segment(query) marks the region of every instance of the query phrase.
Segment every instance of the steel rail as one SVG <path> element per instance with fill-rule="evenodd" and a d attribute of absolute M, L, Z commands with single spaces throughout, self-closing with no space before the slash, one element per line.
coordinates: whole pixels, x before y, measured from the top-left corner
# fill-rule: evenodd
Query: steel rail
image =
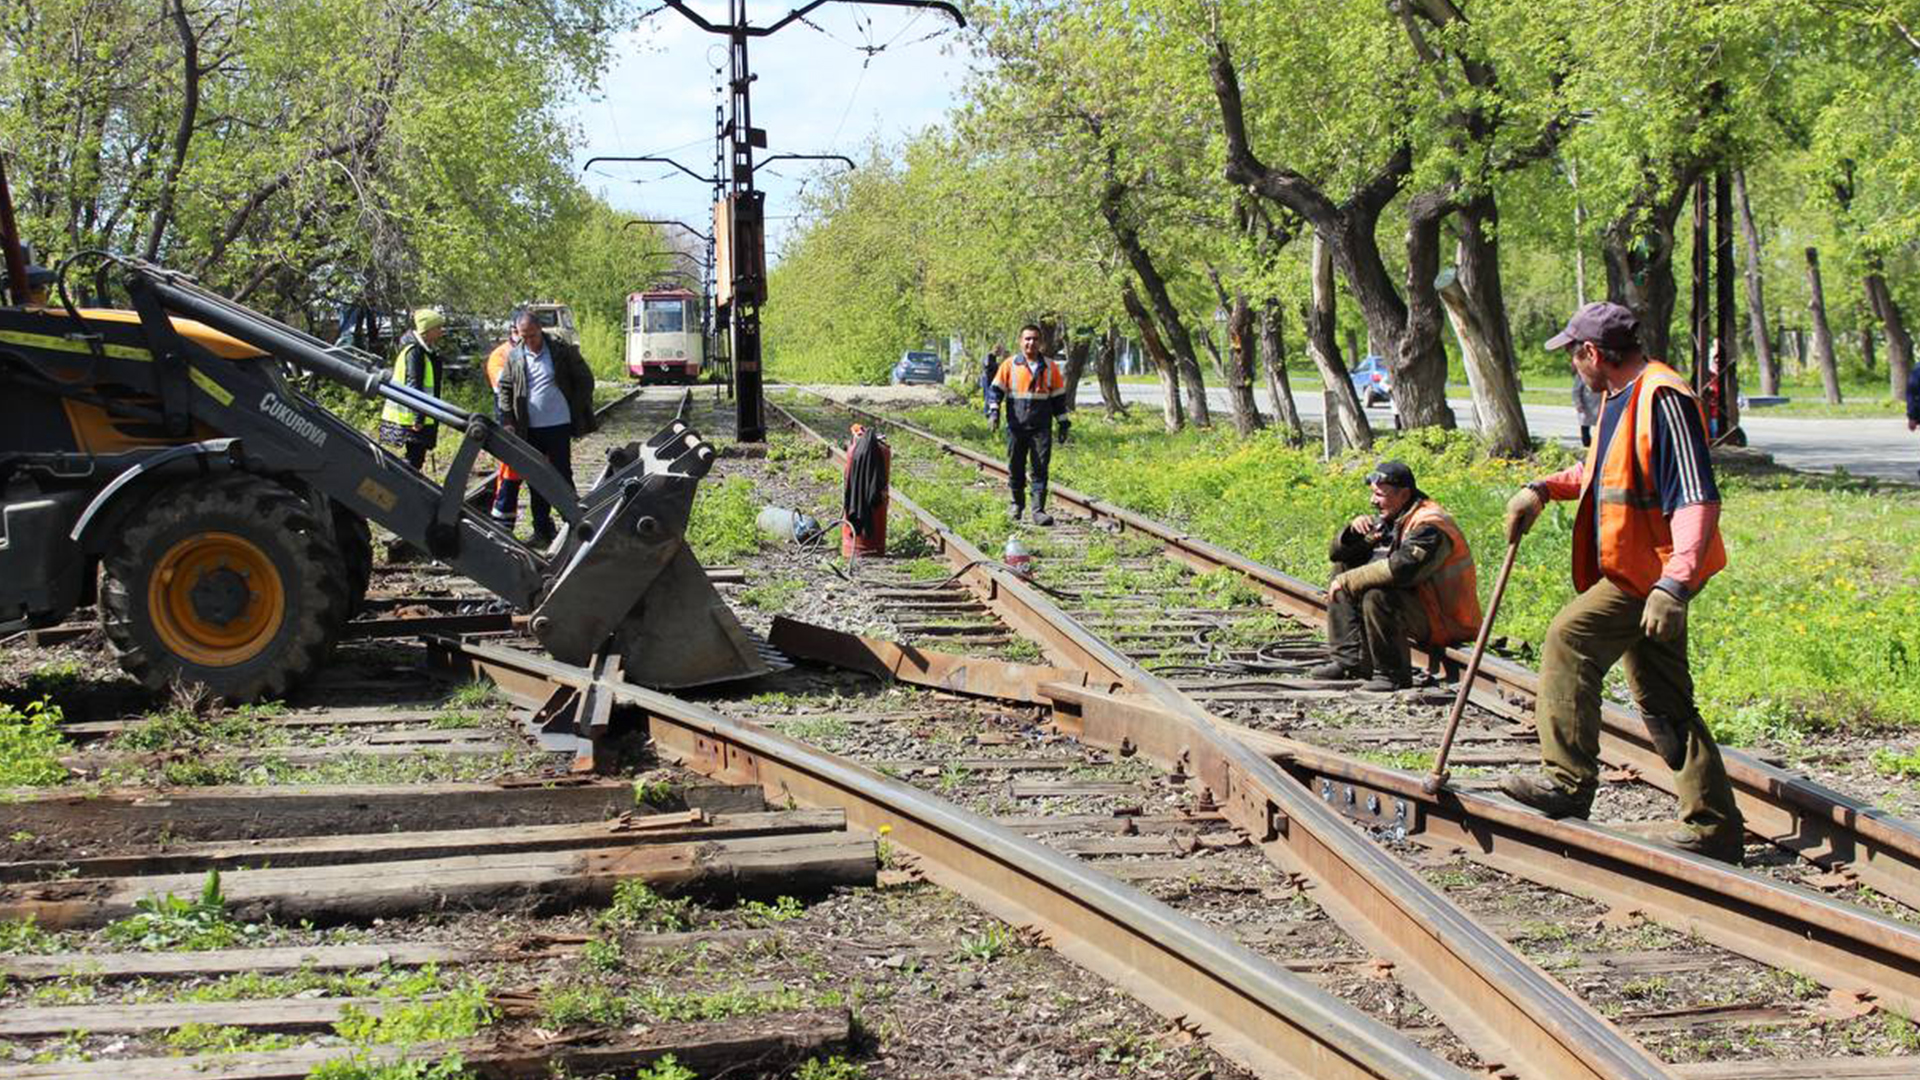
<path fill-rule="evenodd" d="M 1351 936 L 1395 966 L 1396 974 L 1488 1063 L 1540 1078 L 1668 1076 L 1662 1064 L 1616 1026 L 1372 842 L 1265 757 L 1220 730 L 1202 707 L 1079 624 L 1029 584 L 1007 571 L 895 488 L 890 499 L 912 516 L 961 581 L 998 615 L 1054 655 L 1054 659 L 1113 679 L 1154 701 L 1184 725 L 1158 724 L 1155 735 L 1181 744 L 1171 757 L 1196 776 L 1225 815 L 1286 869 L 1303 872 L 1322 886 L 1317 901 Z M 844 451 L 775 404 L 791 424 L 844 461 Z"/>
<path fill-rule="evenodd" d="M 1920 826 L 1735 748 L 1720 748 L 1748 831 L 1817 865 L 1841 873 L 1909 907 L 1920 910 Z M 1315 585 L 1130 510 L 1108 503 L 1066 486 L 1052 484 L 1051 496 L 1095 519 L 1109 521 L 1162 543 L 1166 554 L 1202 572 L 1230 571 L 1256 589 L 1273 607 L 1318 630 L 1326 621 L 1324 593 Z M 1673 781 L 1637 714 L 1615 703 L 1602 702 L 1601 755 L 1610 766 L 1632 769 L 1642 781 L 1673 795 Z M 1515 709 L 1511 699 L 1530 704 L 1539 692 L 1538 674 L 1510 660 L 1487 656 L 1477 672 L 1471 700 L 1501 714 L 1531 723 L 1530 711 Z M 826 399 L 834 407 L 929 440 L 945 452 L 1004 478 L 1004 464 L 913 424 Z M 1469 658 L 1464 650 L 1448 649 L 1441 655 L 1447 663 L 1464 666 Z"/>
<path fill-rule="evenodd" d="M 914 857 L 916 870 L 1009 923 L 1038 927 L 1052 948 L 1166 1016 L 1199 1029 L 1219 1053 L 1264 1077 L 1466 1080 L 1467 1074 L 1340 1000 L 1220 934 L 1129 887 L 963 808 L 849 761 L 750 723 L 631 684 L 596 681 L 589 670 L 503 647 L 435 638 L 432 644 L 436 662 L 491 681 L 516 704 L 534 709 L 562 687 L 580 694 L 597 685 L 642 714 L 658 753 L 717 780 L 759 784 L 776 804 L 844 808 L 850 825 L 881 834 Z"/>
<path fill-rule="evenodd" d="M 1215 720 L 1220 729 L 1273 759 L 1333 809 L 1376 833 L 1462 854 L 1519 877 L 1604 903 L 1623 916 L 1636 916 L 1706 940 L 1769 966 L 1797 971 L 1829 987 L 1913 1015 L 1920 1004 L 1920 929 L 1843 902 L 1582 821 L 1552 821 L 1503 800 L 1454 791 L 1433 794 L 1410 775 L 1269 732 Z M 1182 725 L 1156 704 L 1089 686 L 1084 673 L 1044 667 L 921 649 L 776 618 L 772 638 L 787 654 L 965 694 L 1052 708 L 1055 727 L 1095 746 L 1141 754 L 1172 772 L 1184 772 L 1190 764 L 1177 733 Z"/>

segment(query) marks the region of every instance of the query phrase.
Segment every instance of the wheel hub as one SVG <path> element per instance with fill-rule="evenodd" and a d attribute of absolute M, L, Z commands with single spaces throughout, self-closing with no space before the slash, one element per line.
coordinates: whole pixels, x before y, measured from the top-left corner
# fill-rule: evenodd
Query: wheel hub
<path fill-rule="evenodd" d="M 174 543 L 151 570 L 146 597 L 153 626 L 165 648 L 185 661 L 207 667 L 226 667 L 244 663 L 263 652 L 281 630 L 287 614 L 287 594 L 277 567 L 265 550 L 251 538 L 233 532 L 209 531 L 188 536 Z"/>
<path fill-rule="evenodd" d="M 202 620 L 210 624 L 225 627 L 242 615 L 253 598 L 243 573 L 223 565 L 202 573 L 191 588 L 189 593 L 195 614 Z"/>

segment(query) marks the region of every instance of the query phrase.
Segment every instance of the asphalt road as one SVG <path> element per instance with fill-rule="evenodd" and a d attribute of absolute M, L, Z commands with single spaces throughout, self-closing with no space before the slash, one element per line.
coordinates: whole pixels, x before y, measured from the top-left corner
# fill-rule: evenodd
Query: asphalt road
<path fill-rule="evenodd" d="M 1807 471 L 1828 472 L 1841 468 L 1852 474 L 1913 483 L 1920 478 L 1920 433 L 1909 433 L 1902 419 L 1829 419 L 1769 417 L 1763 411 L 1749 410 L 1742 419 L 1752 447 L 1770 453 L 1780 465 Z M 1578 426 L 1572 406 L 1527 405 L 1523 406 L 1530 430 L 1535 437 L 1552 437 L 1577 446 Z M 1157 411 L 1161 406 L 1161 389 L 1154 384 L 1122 383 L 1122 399 Z M 1296 400 L 1305 421 L 1316 422 L 1322 418 L 1322 399 L 1319 393 L 1302 393 L 1296 387 Z M 1081 384 L 1076 401 L 1081 408 L 1100 407 L 1099 387 L 1090 380 Z M 1392 428 L 1391 408 L 1379 406 L 1366 410 L 1376 432 Z M 1459 423 L 1466 427 L 1473 423 L 1471 404 L 1467 398 L 1449 398 Z M 1228 413 L 1225 389 L 1209 388 L 1209 402 L 1218 414 Z M 1263 413 L 1272 411 L 1268 395 L 1262 390 L 1255 392 Z"/>

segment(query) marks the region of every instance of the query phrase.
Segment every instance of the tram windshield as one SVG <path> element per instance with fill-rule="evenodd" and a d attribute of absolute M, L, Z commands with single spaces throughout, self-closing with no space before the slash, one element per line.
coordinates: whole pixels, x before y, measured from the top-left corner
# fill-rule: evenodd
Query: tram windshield
<path fill-rule="evenodd" d="M 648 333 L 685 333 L 686 315 L 686 301 L 679 299 L 647 299 L 645 303 L 645 318 L 644 331 Z"/>

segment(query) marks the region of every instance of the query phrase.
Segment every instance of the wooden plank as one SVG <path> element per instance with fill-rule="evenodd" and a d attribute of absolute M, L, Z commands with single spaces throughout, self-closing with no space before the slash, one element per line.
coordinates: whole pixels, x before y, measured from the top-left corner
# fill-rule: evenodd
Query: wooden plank
<path fill-rule="evenodd" d="M 844 811 L 833 809 L 710 816 L 699 810 L 660 814 L 632 814 L 601 822 L 398 833 L 356 834 L 188 844 L 149 854 L 131 854 L 0 863 L 0 882 L 32 882 L 56 876 L 88 878 L 235 870 L 250 867 L 289 867 L 395 861 L 527 851 L 574 850 L 646 843 L 686 842 L 730 837 L 844 830 Z"/>
<path fill-rule="evenodd" d="M 426 943 L 410 943 L 213 950 L 197 952 L 68 953 L 0 956 L 0 974 L 25 981 L 82 976 L 93 978 L 213 976 L 245 972 L 328 971 L 356 970 L 381 966 L 414 967 L 432 963 L 445 967 L 578 955 L 580 943 L 537 937 L 486 948 Z M 705 943 L 736 945 L 768 935 L 761 930 L 710 930 L 620 935 L 620 945 L 628 953 L 675 949 Z"/>
<path fill-rule="evenodd" d="M 1061 833 L 1090 832 L 1127 834 L 1189 831 L 1225 827 L 1224 817 L 1216 813 L 1155 815 L 1147 814 L 1001 815 L 992 820 L 1000 826 L 1034 836 L 1052 835 Z"/>
<path fill-rule="evenodd" d="M 266 726 L 294 729 L 431 724 L 440 714 L 430 710 L 359 709 L 328 713 L 292 713 L 254 718 L 256 722 Z M 64 723 L 59 727 L 62 734 L 75 741 L 118 734 L 146 723 L 145 719 L 116 720 Z M 463 711 L 449 707 L 448 711 Z"/>
<path fill-rule="evenodd" d="M 531 748 L 527 743 L 483 742 L 448 742 L 426 747 L 417 744 L 383 745 L 368 743 L 344 743 L 315 747 L 284 747 L 195 753 L 195 760 L 252 764 L 271 760 L 297 766 L 328 763 L 344 757 L 380 758 L 406 758 L 428 753 L 460 757 L 488 757 Z M 129 754 L 101 751 L 89 751 L 60 757 L 60 763 L 72 771 L 83 773 L 104 772 L 108 767 L 140 763 L 161 764 L 178 756 L 167 752 Z"/>
<path fill-rule="evenodd" d="M 761 894 L 802 892 L 840 885 L 871 885 L 878 866 L 874 839 L 841 833 L 806 833 L 789 836 L 751 837 L 695 843 L 651 844 L 588 851 L 528 852 L 353 865 L 240 870 L 222 875 L 222 889 L 230 910 L 239 920 L 331 923 L 363 921 L 448 908 L 561 910 L 606 901 L 619 880 L 642 880 L 661 890 L 719 890 Z M 138 900 L 168 894 L 192 896 L 204 885 L 204 874 L 82 879 L 0 886 L 0 919 L 32 918 L 48 929 L 95 927 L 132 914 Z"/>
<path fill-rule="evenodd" d="M 1127 781 L 1069 780 L 1015 780 L 1009 786 L 1010 794 L 1016 798 L 1123 795 L 1140 795 L 1143 789 L 1141 784 Z"/>
<path fill-rule="evenodd" d="M 955 758 L 942 761 L 919 759 L 883 759 L 866 762 L 868 767 L 904 776 L 921 775 L 938 775 L 950 767 L 980 772 L 1060 772 L 1084 765 L 1084 761 L 1059 759 L 1003 758 L 976 758 Z"/>
<path fill-rule="evenodd" d="M 8 833 L 20 832 L 78 843 L 155 843 L 165 835 L 180 840 L 317 835 L 349 821 L 361 831 L 540 824 L 608 818 L 634 808 L 633 791 L 627 783 L 595 781 L 517 786 L 469 783 L 401 785 L 320 785 L 296 787 L 211 787 L 179 790 L 127 789 L 94 794 L 15 788 L 5 810 Z"/>
<path fill-rule="evenodd" d="M 773 1073 L 815 1056 L 845 1049 L 850 1039 L 850 1017 L 845 1009 L 808 1009 L 707 1023 L 651 1024 L 640 1035 L 594 1046 L 576 1045 L 565 1040 L 516 1046 L 487 1039 L 378 1047 L 365 1051 L 369 1063 L 436 1060 L 458 1053 L 467 1069 L 487 1080 L 544 1080 L 557 1070 L 573 1074 L 636 1070 L 668 1054 L 699 1075 L 715 1075 L 749 1060 Z M 10 1066 L 9 1080 L 302 1080 L 320 1065 L 350 1055 L 344 1047 L 317 1047 L 283 1051 L 234 1053 L 208 1057 L 143 1058 Z"/>
<path fill-rule="evenodd" d="M 305 1032 L 327 1030 L 342 1017 L 351 1006 L 376 1016 L 406 1002 L 370 997 L 346 998 L 274 999 L 221 1002 L 182 1002 L 36 1007 L 16 1007 L 0 1012 L 0 1037 L 38 1037 L 82 1030 L 94 1034 L 126 1034 L 175 1028 L 189 1023 L 241 1027 L 263 1032 Z M 424 995 L 416 1000 L 430 1000 L 440 995 Z"/>

